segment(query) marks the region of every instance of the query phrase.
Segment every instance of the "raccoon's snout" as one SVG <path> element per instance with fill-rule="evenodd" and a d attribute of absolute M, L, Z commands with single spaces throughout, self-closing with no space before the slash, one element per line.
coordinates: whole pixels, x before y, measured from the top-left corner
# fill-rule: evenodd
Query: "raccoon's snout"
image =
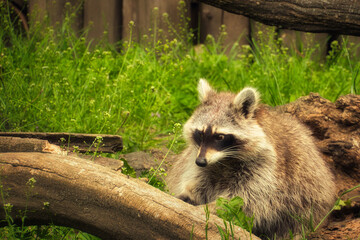
<path fill-rule="evenodd" d="M 206 158 L 202 157 L 198 157 L 196 160 L 196 162 L 197 166 L 202 167 L 206 167 L 208 163 L 207 162 Z"/>

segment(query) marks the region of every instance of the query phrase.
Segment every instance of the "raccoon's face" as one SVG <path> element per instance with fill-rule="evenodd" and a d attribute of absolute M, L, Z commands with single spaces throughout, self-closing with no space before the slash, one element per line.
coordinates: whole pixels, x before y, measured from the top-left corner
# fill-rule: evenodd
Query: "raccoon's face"
<path fill-rule="evenodd" d="M 201 79 L 198 87 L 201 104 L 195 111 L 192 116 L 187 122 L 184 127 L 184 134 L 187 139 L 189 144 L 194 145 L 197 152 L 195 163 L 200 167 L 204 167 L 230 157 L 234 156 L 239 157 L 239 151 L 245 152 L 250 150 L 252 145 L 256 144 L 256 139 L 264 138 L 264 133 L 253 118 L 256 107 L 259 99 L 258 94 L 253 88 L 245 88 L 237 95 L 229 93 L 216 93 L 205 80 Z"/>
<path fill-rule="evenodd" d="M 217 133 L 215 128 L 209 125 L 205 128 L 201 130 L 197 129 L 193 132 L 192 137 L 193 142 L 194 142 L 198 149 L 197 157 L 196 160 L 196 164 L 200 167 L 204 167 L 210 164 L 218 161 L 226 157 L 227 152 L 235 151 L 238 146 L 239 146 L 239 142 L 238 142 L 233 134 L 229 134 Z"/>

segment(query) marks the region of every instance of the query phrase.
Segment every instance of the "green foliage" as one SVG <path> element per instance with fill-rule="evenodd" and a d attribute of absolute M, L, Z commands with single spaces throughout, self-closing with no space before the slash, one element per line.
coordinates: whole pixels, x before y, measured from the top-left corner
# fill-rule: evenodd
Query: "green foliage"
<path fill-rule="evenodd" d="M 172 140 L 169 147 L 167 152 L 155 170 L 152 166 L 149 171 L 145 171 L 140 174 L 140 178 L 143 178 L 148 179 L 147 183 L 163 191 L 166 191 L 166 187 L 165 178 L 167 174 L 165 170 L 162 166 L 168 155 L 173 148 L 173 147 L 177 142 L 178 139 L 181 135 L 181 124 L 177 123 L 175 123 L 173 129 L 173 133 Z M 122 169 L 122 173 L 132 177 L 134 178 L 136 177 L 136 173 L 134 169 L 128 164 L 126 160 L 122 158 L 121 160 L 125 163 Z"/>
<path fill-rule="evenodd" d="M 217 42 L 210 36 L 200 52 L 195 50 L 191 43 L 193 34 L 170 24 L 166 14 L 157 20 L 168 23 L 169 39 L 159 27 L 154 27 L 141 46 L 131 41 L 119 43 L 117 48 L 106 43 L 92 44 L 86 40 L 86 31 L 81 37 L 72 32 L 70 14 L 62 27 L 54 28 L 36 24 L 27 36 L 15 34 L 11 24 L 0 30 L 0 67 L 0 131 L 80 132 L 110 134 L 121 134 L 124 139 L 124 152 L 148 149 L 164 143 L 155 139 L 156 136 L 170 133 L 174 123 L 186 121 L 198 103 L 196 88 L 199 77 L 205 77 L 219 90 L 239 91 L 243 87 L 249 85 L 258 88 L 262 95 L 263 101 L 271 105 L 285 104 L 311 92 L 318 92 L 323 96 L 333 101 L 340 95 L 355 92 L 359 89 L 359 63 L 345 47 L 335 47 L 326 64 L 313 60 L 312 52 L 294 53 L 283 47 L 281 41 L 264 40 L 258 43 L 253 43 L 254 47 L 233 45 L 231 50 L 221 44 L 227 35 L 223 27 L 221 37 Z M 4 22 L 7 16 L 4 12 L 1 17 Z M 182 21 L 186 24 L 186 16 Z"/>
<path fill-rule="evenodd" d="M 148 182 L 149 184 L 158 188 L 161 190 L 165 191 L 166 183 L 165 185 L 165 180 L 162 176 L 166 177 L 166 173 L 164 169 L 161 167 L 168 155 L 173 148 L 174 145 L 181 134 L 181 124 L 179 123 L 175 123 L 174 126 L 173 131 L 174 135 L 170 145 L 166 154 L 159 165 L 158 166 L 156 170 L 155 170 L 151 168 L 149 173 L 153 173 L 152 174 L 150 177 Z"/>
<path fill-rule="evenodd" d="M 243 199 L 237 196 L 230 200 L 222 198 L 218 198 L 216 201 L 217 210 L 217 215 L 223 219 L 236 225 L 246 230 L 250 233 L 252 232 L 253 223 L 254 217 L 249 217 L 244 213 L 242 208 L 244 204 Z"/>
<path fill-rule="evenodd" d="M 103 138 L 101 136 L 97 136 L 89 147 L 88 152 L 87 150 L 86 154 L 90 154 L 92 155 L 91 159 L 94 160 L 95 160 L 95 158 L 99 156 L 101 153 L 98 152 L 99 148 L 105 145 L 103 143 Z M 95 148 L 91 154 L 91 151 L 90 151 L 93 146 Z M 76 148 L 73 149 L 76 150 Z"/>
<path fill-rule="evenodd" d="M 146 178 L 148 179 L 147 183 L 154 187 L 155 187 L 163 191 L 166 191 L 166 185 L 164 177 L 166 177 L 167 174 L 164 168 L 159 168 L 155 170 L 155 169 L 151 167 L 149 171 L 144 171 L 146 172 L 141 173 L 140 177 Z"/>
<path fill-rule="evenodd" d="M 123 161 L 124 165 L 123 164 L 122 171 L 120 171 L 124 174 L 134 178 L 136 178 L 136 172 L 128 163 L 124 158 L 119 159 L 122 161 Z"/>
<path fill-rule="evenodd" d="M 208 208 L 208 205 L 206 204 L 204 209 L 206 216 L 205 232 L 206 240 L 208 240 L 208 225 L 210 217 L 210 212 Z"/>
<path fill-rule="evenodd" d="M 224 226 L 216 225 L 220 235 L 221 239 L 226 240 L 231 239 L 235 239 L 235 232 L 234 225 L 239 226 L 249 232 L 251 237 L 254 217 L 249 217 L 243 212 L 242 208 L 244 204 L 243 199 L 239 197 L 235 197 L 229 200 L 222 198 L 218 198 L 216 201 L 216 214 L 223 219 Z M 210 213 L 207 203 L 204 208 L 206 219 L 205 230 L 205 234 L 207 240 L 208 238 L 208 224 L 210 217 Z"/>
<path fill-rule="evenodd" d="M 89 234 L 73 229 L 65 227 L 50 225 L 44 225 L 42 226 L 28 226 L 23 229 L 19 227 L 15 226 L 8 226 L 0 229 L 0 238 L 3 239 L 43 239 L 52 240 L 62 239 L 85 240 L 99 240 L 99 238 Z"/>
<path fill-rule="evenodd" d="M 344 207 L 346 206 L 350 206 L 354 198 L 360 198 L 360 196 L 354 196 L 345 200 L 342 200 L 342 197 L 346 195 L 348 193 L 353 191 L 358 188 L 360 188 L 360 184 L 359 184 L 347 190 L 340 194 L 333 207 L 323 219 L 318 224 L 315 228 L 311 228 L 311 231 L 314 232 L 318 229 L 321 225 L 332 212 L 336 210 L 340 210 Z"/>
<path fill-rule="evenodd" d="M 302 239 L 306 240 L 309 235 L 314 232 L 316 232 L 323 223 L 330 215 L 333 211 L 337 211 L 342 209 L 342 208 L 351 206 L 351 204 L 355 198 L 360 198 L 360 195 L 354 196 L 350 198 L 344 199 L 343 198 L 346 194 L 353 191 L 358 188 L 360 188 L 360 185 L 356 185 L 340 194 L 340 195 L 335 202 L 331 210 L 321 219 L 319 223 L 315 222 L 314 221 L 312 209 L 310 212 L 310 216 L 309 217 L 297 216 L 292 216 L 294 219 L 298 221 L 301 225 L 301 239 Z M 291 232 L 290 231 L 290 236 L 292 236 Z"/>

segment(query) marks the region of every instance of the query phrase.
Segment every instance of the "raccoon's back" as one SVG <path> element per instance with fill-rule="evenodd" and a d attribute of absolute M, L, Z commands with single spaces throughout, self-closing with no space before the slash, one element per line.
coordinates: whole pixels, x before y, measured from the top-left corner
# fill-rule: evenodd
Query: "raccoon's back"
<path fill-rule="evenodd" d="M 334 177 L 327 164 L 322 157 L 315 143 L 315 141 L 310 130 L 296 119 L 290 115 L 276 112 L 268 108 L 259 108 L 256 118 L 266 135 L 269 141 L 274 147 L 277 157 L 277 166 L 276 173 L 279 184 L 289 198 L 293 200 L 295 206 L 297 205 L 302 208 L 312 207 L 313 203 L 317 205 L 315 211 L 319 211 L 317 215 L 323 214 L 333 202 L 335 195 L 335 188 Z"/>

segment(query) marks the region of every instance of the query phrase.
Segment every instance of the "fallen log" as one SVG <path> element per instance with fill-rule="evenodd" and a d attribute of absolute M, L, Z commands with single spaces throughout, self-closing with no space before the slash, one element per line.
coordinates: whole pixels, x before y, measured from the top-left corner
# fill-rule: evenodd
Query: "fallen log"
<path fill-rule="evenodd" d="M 39 153 L 0 153 L 1 186 L 8 196 L 2 204 L 10 203 L 12 207 L 13 219 L 19 223 L 21 217 L 15 215 L 20 210 L 27 209 L 25 224 L 46 224 L 51 223 L 58 225 L 72 227 L 92 234 L 104 239 L 189 239 L 191 234 L 196 239 L 205 239 L 206 216 L 203 208 L 192 206 L 136 179 L 130 179 L 126 176 L 87 160 L 71 156 L 64 156 L 55 154 Z M 208 225 L 207 235 L 209 239 L 221 239 L 217 226 L 223 226 L 223 221 L 215 216 L 211 215 Z M 246 231 L 236 227 L 236 238 L 251 239 Z M 5 211 L 0 211 L 1 220 L 5 218 Z M 30 178 L 36 179 L 31 184 L 27 183 Z M 260 239 L 253 235 L 252 240 Z M 5 225 L 4 220 L 0 224 Z"/>
<path fill-rule="evenodd" d="M 31 138 L 6 137 L 1 137 L 0 135 L 0 153 L 3 152 L 42 152 L 55 153 L 60 154 L 62 151 L 60 147 L 56 145 L 50 144 L 47 140 L 43 140 Z"/>
<path fill-rule="evenodd" d="M 353 187 L 360 182 L 360 95 L 348 95 L 339 97 L 334 103 L 322 97 L 316 93 L 310 93 L 309 95 L 300 98 L 294 102 L 278 107 L 279 110 L 295 116 L 304 123 L 311 129 L 316 140 L 316 144 L 323 153 L 325 158 L 333 168 L 343 188 Z"/>
<path fill-rule="evenodd" d="M 75 150 L 81 152 L 92 152 L 94 151 L 108 153 L 114 153 L 122 150 L 123 145 L 121 136 L 116 135 L 98 134 L 90 134 L 68 133 L 53 133 L 31 132 L 0 132 L 0 137 L 4 136 L 8 137 L 27 138 L 31 138 L 45 140 L 52 144 L 58 145 L 67 151 L 73 151 Z"/>
<path fill-rule="evenodd" d="M 221 0 L 199 0 L 199 1 L 222 9 L 232 13 L 243 15 L 268 25 L 278 26 L 281 28 L 311 32 L 325 32 L 335 34 L 355 35 L 360 36 L 360 5 L 358 0 L 307 0 L 305 1 L 293 0 Z"/>

